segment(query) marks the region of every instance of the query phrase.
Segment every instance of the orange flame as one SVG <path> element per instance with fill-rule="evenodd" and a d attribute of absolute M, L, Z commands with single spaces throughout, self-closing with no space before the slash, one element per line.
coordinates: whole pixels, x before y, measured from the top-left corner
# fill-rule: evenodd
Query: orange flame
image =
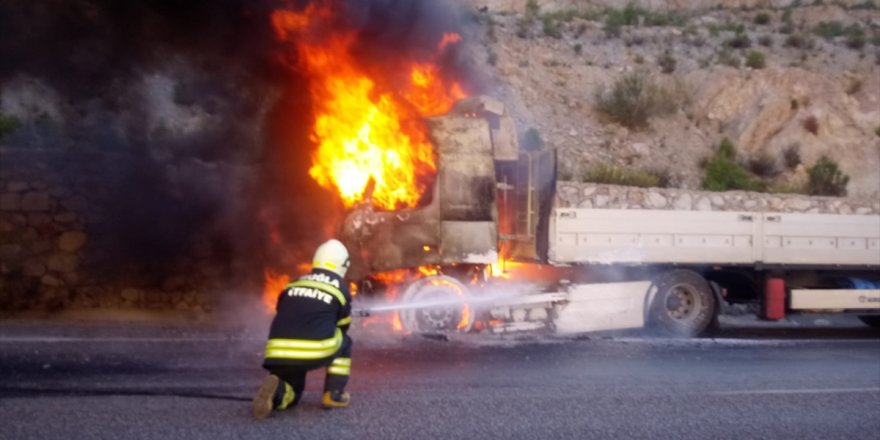
<path fill-rule="evenodd" d="M 321 186 L 337 191 L 347 208 L 369 198 L 374 206 L 385 209 L 395 209 L 416 206 L 436 170 L 435 158 L 423 117 L 447 112 L 456 100 L 466 96 L 459 85 L 444 78 L 437 66 L 430 62 L 412 62 L 412 66 L 389 66 L 389 72 L 410 71 L 409 82 L 401 91 L 381 90 L 377 83 L 357 61 L 351 50 L 356 37 L 355 32 L 331 30 L 332 9 L 328 3 L 313 3 L 300 12 L 278 10 L 272 13 L 272 23 L 280 40 L 294 39 L 300 67 L 310 80 L 310 91 L 315 119 L 310 139 L 318 145 L 309 173 Z M 444 34 L 437 51 L 444 50 L 462 38 L 457 34 Z"/>
<path fill-rule="evenodd" d="M 264 272 L 264 276 L 265 280 L 262 297 L 262 301 L 268 311 L 274 311 L 276 306 L 279 294 L 291 280 L 290 276 L 282 273 L 278 273 L 271 269 L 266 269 Z"/>

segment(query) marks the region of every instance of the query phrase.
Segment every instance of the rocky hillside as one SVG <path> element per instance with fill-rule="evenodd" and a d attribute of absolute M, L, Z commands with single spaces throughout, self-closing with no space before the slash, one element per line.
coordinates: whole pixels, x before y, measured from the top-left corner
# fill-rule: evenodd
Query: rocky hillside
<path fill-rule="evenodd" d="M 491 93 L 503 99 L 517 120 L 527 144 L 542 143 L 559 149 L 561 173 L 575 181 L 597 167 L 643 170 L 662 175 L 669 186 L 693 189 L 703 185 L 704 169 L 725 137 L 735 147 L 735 159 L 768 191 L 806 192 L 810 169 L 824 154 L 850 178 L 846 187 L 849 197 L 876 200 L 880 195 L 880 2 L 656 0 L 629 3 L 607 1 L 497 0 L 469 0 L 470 15 L 476 23 L 474 57 L 490 73 Z M 614 114 L 614 89 L 625 78 L 654 94 L 644 123 Z"/>

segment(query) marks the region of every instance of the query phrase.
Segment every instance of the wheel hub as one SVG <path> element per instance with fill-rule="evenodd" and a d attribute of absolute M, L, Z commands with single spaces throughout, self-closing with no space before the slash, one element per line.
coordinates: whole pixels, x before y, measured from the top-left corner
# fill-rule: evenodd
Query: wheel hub
<path fill-rule="evenodd" d="M 689 319 L 699 308 L 699 295 L 689 286 L 680 284 L 670 288 L 666 300 L 666 310 L 670 317 L 678 320 Z"/>

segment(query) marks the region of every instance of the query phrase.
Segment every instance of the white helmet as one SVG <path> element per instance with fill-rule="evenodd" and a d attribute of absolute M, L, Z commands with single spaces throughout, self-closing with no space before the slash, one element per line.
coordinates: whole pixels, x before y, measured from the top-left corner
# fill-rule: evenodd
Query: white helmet
<path fill-rule="evenodd" d="M 350 264 L 349 254 L 345 246 L 339 240 L 332 239 L 325 242 L 318 247 L 313 258 L 313 268 L 319 268 L 331 271 L 337 274 L 343 278 Z"/>

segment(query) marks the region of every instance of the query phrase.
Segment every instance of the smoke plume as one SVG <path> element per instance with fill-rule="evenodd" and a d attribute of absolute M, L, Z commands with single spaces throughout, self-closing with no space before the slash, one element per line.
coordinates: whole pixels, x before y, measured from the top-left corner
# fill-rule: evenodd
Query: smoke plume
<path fill-rule="evenodd" d="M 46 171 L 73 181 L 87 168 L 96 188 L 96 200 L 82 216 L 96 219 L 86 225 L 98 251 L 92 257 L 92 268 L 105 274 L 124 272 L 128 267 L 161 281 L 175 261 L 186 256 L 197 241 L 207 243 L 210 255 L 232 275 L 261 276 L 259 269 L 270 265 L 285 268 L 333 233 L 342 206 L 308 177 L 311 153 L 308 81 L 284 55 L 286 42 L 277 40 L 270 25 L 270 12 L 278 8 L 301 9 L 309 2 L 272 0 L 35 0 L 0 3 L 0 100 L 0 111 L 21 120 L 21 127 L 3 138 L 3 145 L 19 148 L 41 148 L 58 152 Z M 357 31 L 356 57 L 367 69 L 432 52 L 443 32 L 460 31 L 459 12 L 447 1 L 339 0 L 338 26 Z M 467 67 L 459 51 L 452 50 L 442 62 L 443 68 L 456 70 L 467 86 Z M 383 87 L 394 88 L 393 77 Z"/>

